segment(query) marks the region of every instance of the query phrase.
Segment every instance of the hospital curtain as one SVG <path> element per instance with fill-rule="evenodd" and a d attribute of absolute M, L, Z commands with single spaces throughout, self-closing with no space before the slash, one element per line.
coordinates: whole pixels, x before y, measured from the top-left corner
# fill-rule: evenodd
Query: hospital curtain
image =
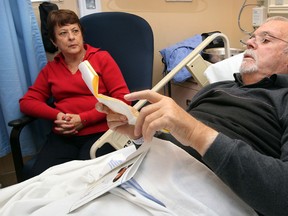
<path fill-rule="evenodd" d="M 0 43 L 1 50 L 0 55 L 0 133 L 0 157 L 4 156 L 10 152 L 9 135 L 11 128 L 6 124 L 10 121 L 21 116 L 19 108 L 19 98 L 21 98 L 27 90 L 29 86 L 33 83 L 39 71 L 47 62 L 46 56 L 36 18 L 30 0 L 0 0 L 0 30 L 1 34 Z M 32 129 L 26 129 L 21 137 L 23 155 L 28 155 L 32 154 L 36 151 L 37 146 L 32 145 L 37 137 Z"/>

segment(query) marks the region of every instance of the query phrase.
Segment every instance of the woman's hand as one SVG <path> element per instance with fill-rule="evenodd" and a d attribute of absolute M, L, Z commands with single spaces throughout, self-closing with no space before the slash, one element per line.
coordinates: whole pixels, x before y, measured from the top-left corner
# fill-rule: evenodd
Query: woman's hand
<path fill-rule="evenodd" d="M 60 133 L 66 135 L 73 135 L 83 128 L 83 124 L 82 124 L 80 116 L 77 114 L 70 114 L 58 113 L 57 118 L 54 122 L 56 125 L 55 130 Z"/>

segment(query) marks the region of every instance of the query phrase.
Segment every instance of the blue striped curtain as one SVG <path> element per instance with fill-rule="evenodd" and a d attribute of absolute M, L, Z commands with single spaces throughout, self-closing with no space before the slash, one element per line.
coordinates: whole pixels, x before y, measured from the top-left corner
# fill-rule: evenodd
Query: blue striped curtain
<path fill-rule="evenodd" d="M 11 128 L 7 125 L 9 121 L 22 116 L 19 109 L 19 100 L 24 94 L 28 88 L 34 81 L 39 72 L 47 62 L 46 56 L 41 37 L 41 35 L 33 9 L 30 0 L 0 0 L 0 48 L 0 110 L 0 158 L 6 155 L 10 152 L 9 135 Z M 21 137 L 23 153 L 25 155 L 32 155 L 36 150 L 36 146 L 33 144 L 35 137 L 29 129 L 26 130 Z"/>

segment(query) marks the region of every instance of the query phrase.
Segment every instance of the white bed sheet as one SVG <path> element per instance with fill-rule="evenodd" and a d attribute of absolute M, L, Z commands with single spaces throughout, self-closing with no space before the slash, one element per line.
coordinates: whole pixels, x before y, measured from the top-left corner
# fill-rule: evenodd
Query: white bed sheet
<path fill-rule="evenodd" d="M 98 215 L 96 216 L 117 214 L 117 216 L 128 215 L 134 216 L 159 215 L 159 216 L 172 215 L 184 216 L 199 215 L 207 216 L 212 215 L 230 216 L 245 215 L 257 215 L 254 211 L 243 202 L 206 167 L 177 146 L 167 141 L 160 140 L 155 138 L 149 151 L 139 168 L 134 178 L 142 187 L 145 191 L 164 203 L 166 208 L 146 198 L 134 191 L 132 195 L 126 191 L 120 188 L 116 188 L 69 214 L 70 215 Z M 0 215 L 3 216 L 19 215 L 24 216 L 49 216 L 68 215 L 67 213 L 72 205 L 94 181 L 109 159 L 116 154 L 135 151 L 133 147 L 128 147 L 92 160 L 82 161 L 74 161 L 52 167 L 40 175 L 26 181 L 0 190 Z"/>

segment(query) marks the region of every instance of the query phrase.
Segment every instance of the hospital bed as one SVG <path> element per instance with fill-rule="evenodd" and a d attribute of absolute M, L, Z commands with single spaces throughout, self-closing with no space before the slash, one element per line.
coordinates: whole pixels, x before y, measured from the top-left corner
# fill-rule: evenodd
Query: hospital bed
<path fill-rule="evenodd" d="M 138 183 L 142 189 L 141 194 L 137 188 L 124 189 L 120 187 L 115 187 L 99 197 L 91 200 L 86 204 L 70 213 L 69 212 L 72 206 L 80 199 L 88 195 L 87 190 L 92 187 L 99 177 L 101 172 L 106 166 L 112 158 L 118 158 L 133 149 L 133 145 L 94 159 L 85 161 L 73 161 L 52 167 L 39 175 L 17 184 L 0 190 L 0 216 L 7 216 L 15 215 L 28 216 L 64 216 L 62 215 L 109 216 L 113 215 L 122 216 L 132 215 L 143 216 L 191 216 L 195 215 L 216 216 L 228 216 L 257 215 L 254 211 L 231 191 L 211 170 L 177 146 L 170 142 L 154 138 L 151 144 L 150 149 L 133 177 L 133 181 Z M 161 205 L 143 195 L 143 191 L 148 195 L 153 197 L 162 203 Z"/>
<path fill-rule="evenodd" d="M 216 64 L 212 64 L 206 61 L 202 58 L 201 53 L 214 39 L 218 38 L 222 38 L 224 43 L 225 53 L 225 57 L 226 59 L 230 57 L 230 46 L 229 41 L 226 35 L 222 33 L 214 33 L 208 37 L 189 54 L 172 70 L 158 83 L 151 89 L 157 92 L 161 90 L 183 67 L 186 67 L 193 77 L 198 84 L 203 87 L 209 83 L 212 83 L 217 81 L 224 80 L 233 79 L 232 73 L 237 71 L 240 64 L 235 63 L 239 58 L 242 59 L 242 55 L 238 55 L 232 59 L 233 63 L 229 64 L 230 61 L 225 60 Z M 95 142 L 90 151 L 90 157 L 95 159 L 97 150 L 107 143 L 111 145 L 116 149 L 120 149 L 128 146 L 132 144 L 132 141 L 126 136 L 118 133 L 111 130 L 108 130 L 100 139 Z M 134 106 L 138 111 L 147 102 L 143 100 L 137 102 Z M 218 70 L 222 67 L 225 67 L 226 73 Z"/>
<path fill-rule="evenodd" d="M 179 215 L 183 216 L 200 215 L 210 216 L 219 215 L 223 216 L 234 215 L 257 215 L 254 211 L 227 187 L 210 169 L 179 147 L 169 141 L 162 140 L 155 137 L 150 144 L 150 148 L 132 179 L 137 182 L 145 193 L 161 201 L 161 205 L 141 193 L 135 188 L 124 189 L 120 187 L 115 187 L 97 198 L 93 199 L 78 209 L 70 213 L 71 206 L 78 200 L 87 195 L 87 189 L 100 178 L 102 172 L 115 158 L 119 159 L 129 151 L 133 152 L 137 151 L 129 138 L 109 130 L 100 140 L 95 143 L 91 149 L 92 160 L 82 161 L 72 161 L 52 167 L 39 175 L 20 183 L 0 190 L 0 216 L 13 215 L 29 215 L 38 216 L 52 215 L 56 216 L 61 215 L 111 215 L 116 214 L 120 216 L 135 215 L 140 216 L 153 215 Z M 152 89 L 158 91 L 183 67 L 191 67 L 191 72 L 200 85 L 204 85 L 221 80 L 233 79 L 231 74 L 238 71 L 243 55 L 241 54 L 228 58 L 218 63 L 210 65 L 199 57 L 199 52 L 215 37 L 223 37 L 226 41 L 226 36 L 221 33 L 207 39 L 189 55 L 173 70 Z M 95 152 L 107 141 L 118 150 L 95 159 Z M 139 110 L 147 101 L 140 101 L 134 105 Z M 227 39 L 225 48 L 229 50 L 229 44 Z M 195 72 L 196 66 L 201 68 Z M 203 72 L 197 78 L 201 70 Z"/>

